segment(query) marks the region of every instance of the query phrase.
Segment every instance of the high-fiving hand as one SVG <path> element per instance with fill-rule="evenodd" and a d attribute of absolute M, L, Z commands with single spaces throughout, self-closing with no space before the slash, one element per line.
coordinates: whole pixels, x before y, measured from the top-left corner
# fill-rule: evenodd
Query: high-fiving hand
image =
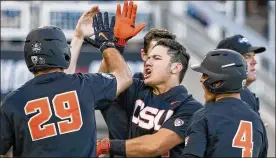
<path fill-rule="evenodd" d="M 137 11 L 137 5 L 135 4 L 131 1 L 128 3 L 126 0 L 124 3 L 123 10 L 121 13 L 121 5 L 119 4 L 117 5 L 116 16 L 116 21 L 114 29 L 114 34 L 117 39 L 117 43 L 120 45 L 125 46 L 127 41 L 128 40 L 133 37 L 137 35 L 146 25 L 147 24 L 142 24 L 138 25 L 135 29 L 135 23 Z"/>
<path fill-rule="evenodd" d="M 123 54 L 125 45 L 126 45 L 127 41 L 138 34 L 146 25 L 147 24 L 141 24 L 135 28 L 135 23 L 137 11 L 137 5 L 132 2 L 132 1 L 128 3 L 126 0 L 123 7 L 123 11 L 121 14 L 121 6 L 119 3 L 117 6 L 116 15 L 116 19 L 113 15 L 109 26 L 109 19 L 108 14 L 106 11 L 104 14 L 104 20 L 102 17 L 102 13 L 100 12 L 96 15 L 93 18 L 93 23 L 92 23 L 94 30 L 95 36 L 95 40 L 89 38 L 90 36 L 84 38 L 85 41 L 89 43 L 95 47 L 99 49 L 103 48 L 102 45 L 108 41 L 110 43 L 114 42 L 115 48 L 122 54 Z"/>
<path fill-rule="evenodd" d="M 104 19 L 102 18 L 102 14 L 100 11 L 93 19 L 93 25 L 95 36 L 95 40 L 92 39 L 88 37 L 85 37 L 84 40 L 88 43 L 99 49 L 104 41 L 114 42 L 116 50 L 117 49 L 122 55 L 124 51 L 124 46 L 122 46 L 116 43 L 117 39 L 116 41 L 114 34 L 115 16 L 112 16 L 110 23 L 109 25 L 109 16 L 107 12 L 104 13 Z"/>
<path fill-rule="evenodd" d="M 106 46 L 115 48 L 114 40 L 115 42 L 114 32 L 115 18 L 114 16 L 112 17 L 110 25 L 109 24 L 109 19 L 108 14 L 106 11 L 104 14 L 104 19 L 103 21 L 102 13 L 100 12 L 95 16 L 93 18 L 93 26 L 95 35 L 95 39 L 94 40 L 88 37 L 85 37 L 84 40 L 100 50 L 102 53 L 103 51 L 102 49 L 106 47 Z M 106 45 L 107 44 L 109 45 Z"/>
<path fill-rule="evenodd" d="M 93 35 L 94 35 L 94 31 L 92 27 L 91 26 L 93 17 L 99 12 L 99 7 L 97 6 L 92 7 L 89 11 L 88 11 L 82 14 L 82 15 L 79 19 L 75 29 L 75 36 L 76 36 L 82 39 L 87 36 L 89 37 Z"/>

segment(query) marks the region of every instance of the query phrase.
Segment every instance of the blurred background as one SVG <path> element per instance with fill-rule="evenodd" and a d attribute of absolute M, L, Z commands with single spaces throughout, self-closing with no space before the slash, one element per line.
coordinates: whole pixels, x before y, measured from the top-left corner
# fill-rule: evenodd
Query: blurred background
<path fill-rule="evenodd" d="M 147 27 L 137 36 L 129 41 L 126 50 L 125 57 L 133 73 L 141 71 L 143 67 L 143 63 L 140 57 L 140 49 L 143 48 L 143 37 L 150 28 L 165 28 L 177 35 L 177 40 L 181 42 L 188 50 L 192 58 L 190 64 L 196 63 L 200 62 L 208 51 L 215 48 L 220 40 L 226 37 L 236 34 L 242 34 L 249 40 L 252 45 L 263 46 L 267 48 L 266 52 L 256 56 L 257 60 L 257 71 L 258 79 L 250 88 L 260 99 L 260 110 L 263 121 L 268 124 L 267 130 L 269 141 L 269 157 L 275 157 L 275 1 L 262 0 L 248 1 L 225 1 L 220 1 L 139 1 L 135 2 L 138 6 L 138 12 L 136 24 L 142 23 L 146 23 Z M 89 9 L 91 6 L 98 5 L 101 11 L 106 11 L 114 14 L 118 3 L 124 4 L 120 1 L 15 1 L 1 1 L 1 101 L 10 92 L 18 88 L 34 76 L 26 68 L 23 53 L 23 48 L 24 40 L 28 32 L 33 28 L 43 25 L 55 25 L 61 28 L 65 33 L 69 43 L 70 43 L 76 23 L 81 14 Z M 97 72 L 102 58 L 100 53 L 90 45 L 84 43 L 78 62 L 77 72 Z M 204 103 L 203 94 L 199 80 L 200 75 L 190 70 L 189 69 L 183 82 L 191 94 L 202 103 Z M 106 126 L 100 113 L 96 111 L 97 130 L 98 138 L 102 138 L 108 135 Z"/>

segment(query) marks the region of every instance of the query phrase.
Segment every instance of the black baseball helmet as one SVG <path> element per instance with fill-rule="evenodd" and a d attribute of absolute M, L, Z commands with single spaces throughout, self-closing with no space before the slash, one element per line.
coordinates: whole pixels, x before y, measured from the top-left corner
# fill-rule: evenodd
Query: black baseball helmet
<path fill-rule="evenodd" d="M 27 36 L 25 41 L 24 50 L 25 61 L 29 70 L 29 71 L 33 72 L 45 69 L 46 68 L 60 68 L 67 69 L 69 66 L 71 58 L 70 48 L 68 44 L 67 43 L 66 38 L 62 30 L 59 28 L 55 26 L 42 26 L 44 27 L 39 27 L 32 30 Z"/>
<path fill-rule="evenodd" d="M 229 93 L 235 93 L 239 92 L 244 88 L 246 81 L 248 73 L 247 70 L 247 64 L 242 55 L 235 51 L 227 49 L 218 49 L 208 52 L 201 64 L 197 65 L 192 65 L 191 68 L 195 71 L 208 75 L 208 79 L 203 82 L 205 83 L 203 83 L 207 90 L 211 92 L 216 94 Z M 220 81 L 223 83 L 218 87 L 215 86 L 215 83 L 219 82 Z"/>

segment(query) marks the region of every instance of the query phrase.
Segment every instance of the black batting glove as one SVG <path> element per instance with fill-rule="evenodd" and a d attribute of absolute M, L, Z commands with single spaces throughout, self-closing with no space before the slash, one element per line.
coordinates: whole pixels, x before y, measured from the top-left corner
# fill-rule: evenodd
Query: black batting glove
<path fill-rule="evenodd" d="M 95 40 L 92 39 L 88 37 L 85 37 L 84 40 L 85 41 L 90 44 L 97 48 L 98 48 L 102 53 L 104 49 L 112 47 L 116 48 L 121 54 L 124 52 L 124 47 L 121 46 L 117 44 L 114 35 L 114 30 L 115 20 L 115 16 L 112 16 L 110 25 L 109 22 L 109 16 L 107 12 L 104 13 L 104 20 L 103 20 L 101 11 L 95 16 L 93 18 L 93 26 L 95 34 Z"/>

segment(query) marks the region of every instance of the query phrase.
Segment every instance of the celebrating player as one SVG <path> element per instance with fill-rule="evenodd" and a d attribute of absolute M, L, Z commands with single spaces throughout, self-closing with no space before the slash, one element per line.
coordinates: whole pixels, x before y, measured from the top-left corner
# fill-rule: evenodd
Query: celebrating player
<path fill-rule="evenodd" d="M 190 95 L 188 93 L 184 86 L 180 85 L 185 75 L 190 57 L 186 50 L 181 44 L 174 40 L 168 39 L 161 39 L 154 45 L 152 50 L 148 56 L 145 63 L 144 74 L 145 82 L 133 78 L 133 84 L 122 94 L 118 97 L 117 102 L 126 112 L 129 128 L 129 140 L 114 140 L 104 139 L 98 143 L 97 155 L 110 152 L 111 155 L 118 155 L 130 157 L 142 156 L 145 157 L 160 156 L 166 154 L 163 156 L 179 157 L 184 147 L 183 141 L 188 122 L 193 113 L 203 106 Z M 117 25 L 125 21 L 116 19 L 115 29 L 115 36 L 122 39 L 124 39 L 133 36 L 127 32 L 121 31 L 131 27 L 131 24 L 120 27 L 116 26 Z M 121 16 L 120 5 L 117 5 L 117 15 Z M 108 72 L 104 65 L 101 65 L 101 72 Z M 104 60 L 101 64 L 105 64 Z"/>
<path fill-rule="evenodd" d="M 255 67 L 257 63 L 256 64 L 255 56 L 256 54 L 264 52 L 266 50 L 265 47 L 253 47 L 246 38 L 241 35 L 234 35 L 223 40 L 218 44 L 217 48 L 220 49 L 230 49 L 236 51 L 242 55 L 246 61 L 248 66 L 248 77 L 246 81 L 246 87 L 240 92 L 241 98 L 241 99 L 249 104 L 253 109 L 256 112 L 260 115 L 259 110 L 259 98 L 257 98 L 255 94 L 251 92 L 248 88 L 257 78 L 256 77 L 256 69 Z"/>
<path fill-rule="evenodd" d="M 120 155 L 130 157 L 135 157 L 139 156 L 146 157 L 160 156 L 164 153 L 171 151 L 165 156 L 175 157 L 179 157 L 184 147 L 183 141 L 188 122 L 193 113 L 203 106 L 190 95 L 188 93 L 184 86 L 180 85 L 186 72 L 190 56 L 189 55 L 181 44 L 174 40 L 166 39 L 161 39 L 156 43 L 145 64 L 144 73 L 144 82 L 133 78 L 133 84 L 119 96 L 117 101 L 119 105 L 123 107 L 127 114 L 130 126 L 129 133 L 129 140 L 111 140 L 109 146 L 109 140 L 105 139 L 99 143 L 97 151 L 99 155 L 105 151 L 110 151 L 111 154 Z"/>
<path fill-rule="evenodd" d="M 187 90 L 182 86 L 180 84 L 186 72 L 190 57 L 185 48 L 175 40 L 163 39 L 156 43 L 145 64 L 145 68 L 144 72 L 145 82 L 135 79 L 133 80 L 133 84 L 121 95 L 118 98 L 117 102 L 125 111 L 130 125 L 129 138 L 136 138 L 129 140 L 115 140 L 110 142 L 110 154 L 134 157 L 135 156 L 159 156 L 173 148 L 170 153 L 170 157 L 179 156 L 184 147 L 183 141 L 186 123 L 195 111 L 202 107 L 200 103 L 194 100 L 192 96 L 188 94 Z M 109 148 L 105 148 L 105 144 L 109 147 L 108 141 L 105 139 L 99 143 L 98 149 L 99 155 L 105 150 L 109 151 Z M 104 65 L 102 65 L 100 70 L 104 72 L 108 72 Z M 115 37 L 125 38 L 125 36 L 116 35 L 115 31 Z M 118 23 L 116 18 L 115 28 Z M 131 27 L 131 25 L 126 25 L 125 27 Z M 105 60 L 101 63 L 105 65 Z M 128 37 L 132 37 L 131 33 Z"/>
<path fill-rule="evenodd" d="M 202 157 L 267 157 L 267 138 L 265 128 L 263 123 L 259 116 L 243 101 L 240 98 L 240 92 L 246 83 L 247 73 L 247 66 L 246 62 L 240 54 L 234 51 L 226 49 L 218 49 L 209 52 L 200 65 L 193 65 L 191 68 L 195 71 L 202 73 L 200 81 L 205 94 L 204 96 L 207 103 L 204 108 L 196 112 L 192 118 L 187 131 L 187 136 L 185 140 L 186 145 L 182 156 L 185 157 L 197 158 Z"/>
<path fill-rule="evenodd" d="M 112 139 L 127 139 L 128 137 L 128 128 L 127 117 L 125 112 L 124 109 L 115 102 L 114 102 L 112 106 L 110 106 L 106 109 L 101 110 L 102 113 L 108 127 L 109 134 L 109 138 Z M 149 53 L 157 42 L 159 40 L 163 38 L 166 39 L 175 39 L 176 36 L 171 33 L 165 29 L 159 29 L 156 28 L 152 29 L 145 35 L 144 40 L 144 47 L 141 51 L 141 57 L 145 62 Z M 133 78 L 144 80 L 144 77 L 142 72 L 138 72 L 133 75 Z"/>
<path fill-rule="evenodd" d="M 108 105 L 123 91 L 132 83 L 131 77 L 131 73 L 123 58 L 115 48 L 114 44 L 111 40 L 96 34 L 99 38 L 97 47 L 103 54 L 107 67 L 112 74 L 99 73 L 93 74 L 80 74 L 69 75 L 63 72 L 69 67 L 71 57 L 69 48 L 64 34 L 60 28 L 53 26 L 45 26 L 34 29 L 27 35 L 24 48 L 24 54 L 26 63 L 30 72 L 34 74 L 34 78 L 18 89 L 10 94 L 5 98 L 1 107 L 1 139 L 0 154 L 3 155 L 13 146 L 13 155 L 23 157 L 47 157 L 51 156 L 56 157 L 70 156 L 81 157 L 96 157 L 96 126 L 94 112 L 95 109 L 101 109 Z M 82 17 L 91 18 L 99 10 L 95 7 L 85 13 Z"/>
<path fill-rule="evenodd" d="M 128 137 L 128 123 L 126 114 L 124 110 L 124 109 L 115 102 L 114 101 L 113 105 L 101 110 L 103 116 L 105 120 L 108 127 L 109 134 L 109 138 L 112 139 L 127 139 Z M 145 62 L 147 58 L 147 56 L 154 46 L 158 40 L 163 38 L 170 39 L 175 39 L 176 36 L 165 29 L 159 29 L 153 28 L 155 29 L 152 29 L 145 35 L 144 40 L 144 47 L 141 51 L 141 57 Z M 129 16 L 133 18 L 131 25 L 135 26 L 135 19 L 136 15 L 138 7 L 138 6 L 131 2 L 130 3 L 124 2 L 123 11 L 123 15 L 120 14 L 121 10 L 117 8 L 117 19 L 123 18 L 124 17 L 125 19 L 129 18 L 125 12 L 129 11 L 127 10 L 132 10 L 131 13 L 135 15 Z M 121 39 L 120 40 L 120 34 L 124 34 L 126 33 L 126 29 L 121 29 L 120 31 L 119 35 L 115 33 L 117 41 L 115 45 L 120 51 L 123 55 L 125 44 L 126 46 L 127 40 Z M 109 25 L 112 27 L 108 28 L 107 26 L 104 30 L 101 30 L 110 36 L 114 34 L 114 25 Z M 134 74 L 133 78 L 138 78 L 142 80 L 144 79 L 142 71 Z M 104 13 L 104 21 L 102 22 L 98 20 L 99 23 L 104 23 L 108 17 L 108 13 Z M 91 39 L 90 39 L 86 37 L 85 41 L 91 44 Z M 121 19 L 120 23 L 125 23 L 127 20 L 122 21 Z M 116 24 L 112 20 L 111 24 L 112 23 Z M 111 19 L 115 19 L 113 16 Z M 104 64 L 100 65 L 104 67 Z M 101 71 L 102 68 L 101 67 L 99 71 Z M 144 26 L 143 23 L 142 26 Z"/>

